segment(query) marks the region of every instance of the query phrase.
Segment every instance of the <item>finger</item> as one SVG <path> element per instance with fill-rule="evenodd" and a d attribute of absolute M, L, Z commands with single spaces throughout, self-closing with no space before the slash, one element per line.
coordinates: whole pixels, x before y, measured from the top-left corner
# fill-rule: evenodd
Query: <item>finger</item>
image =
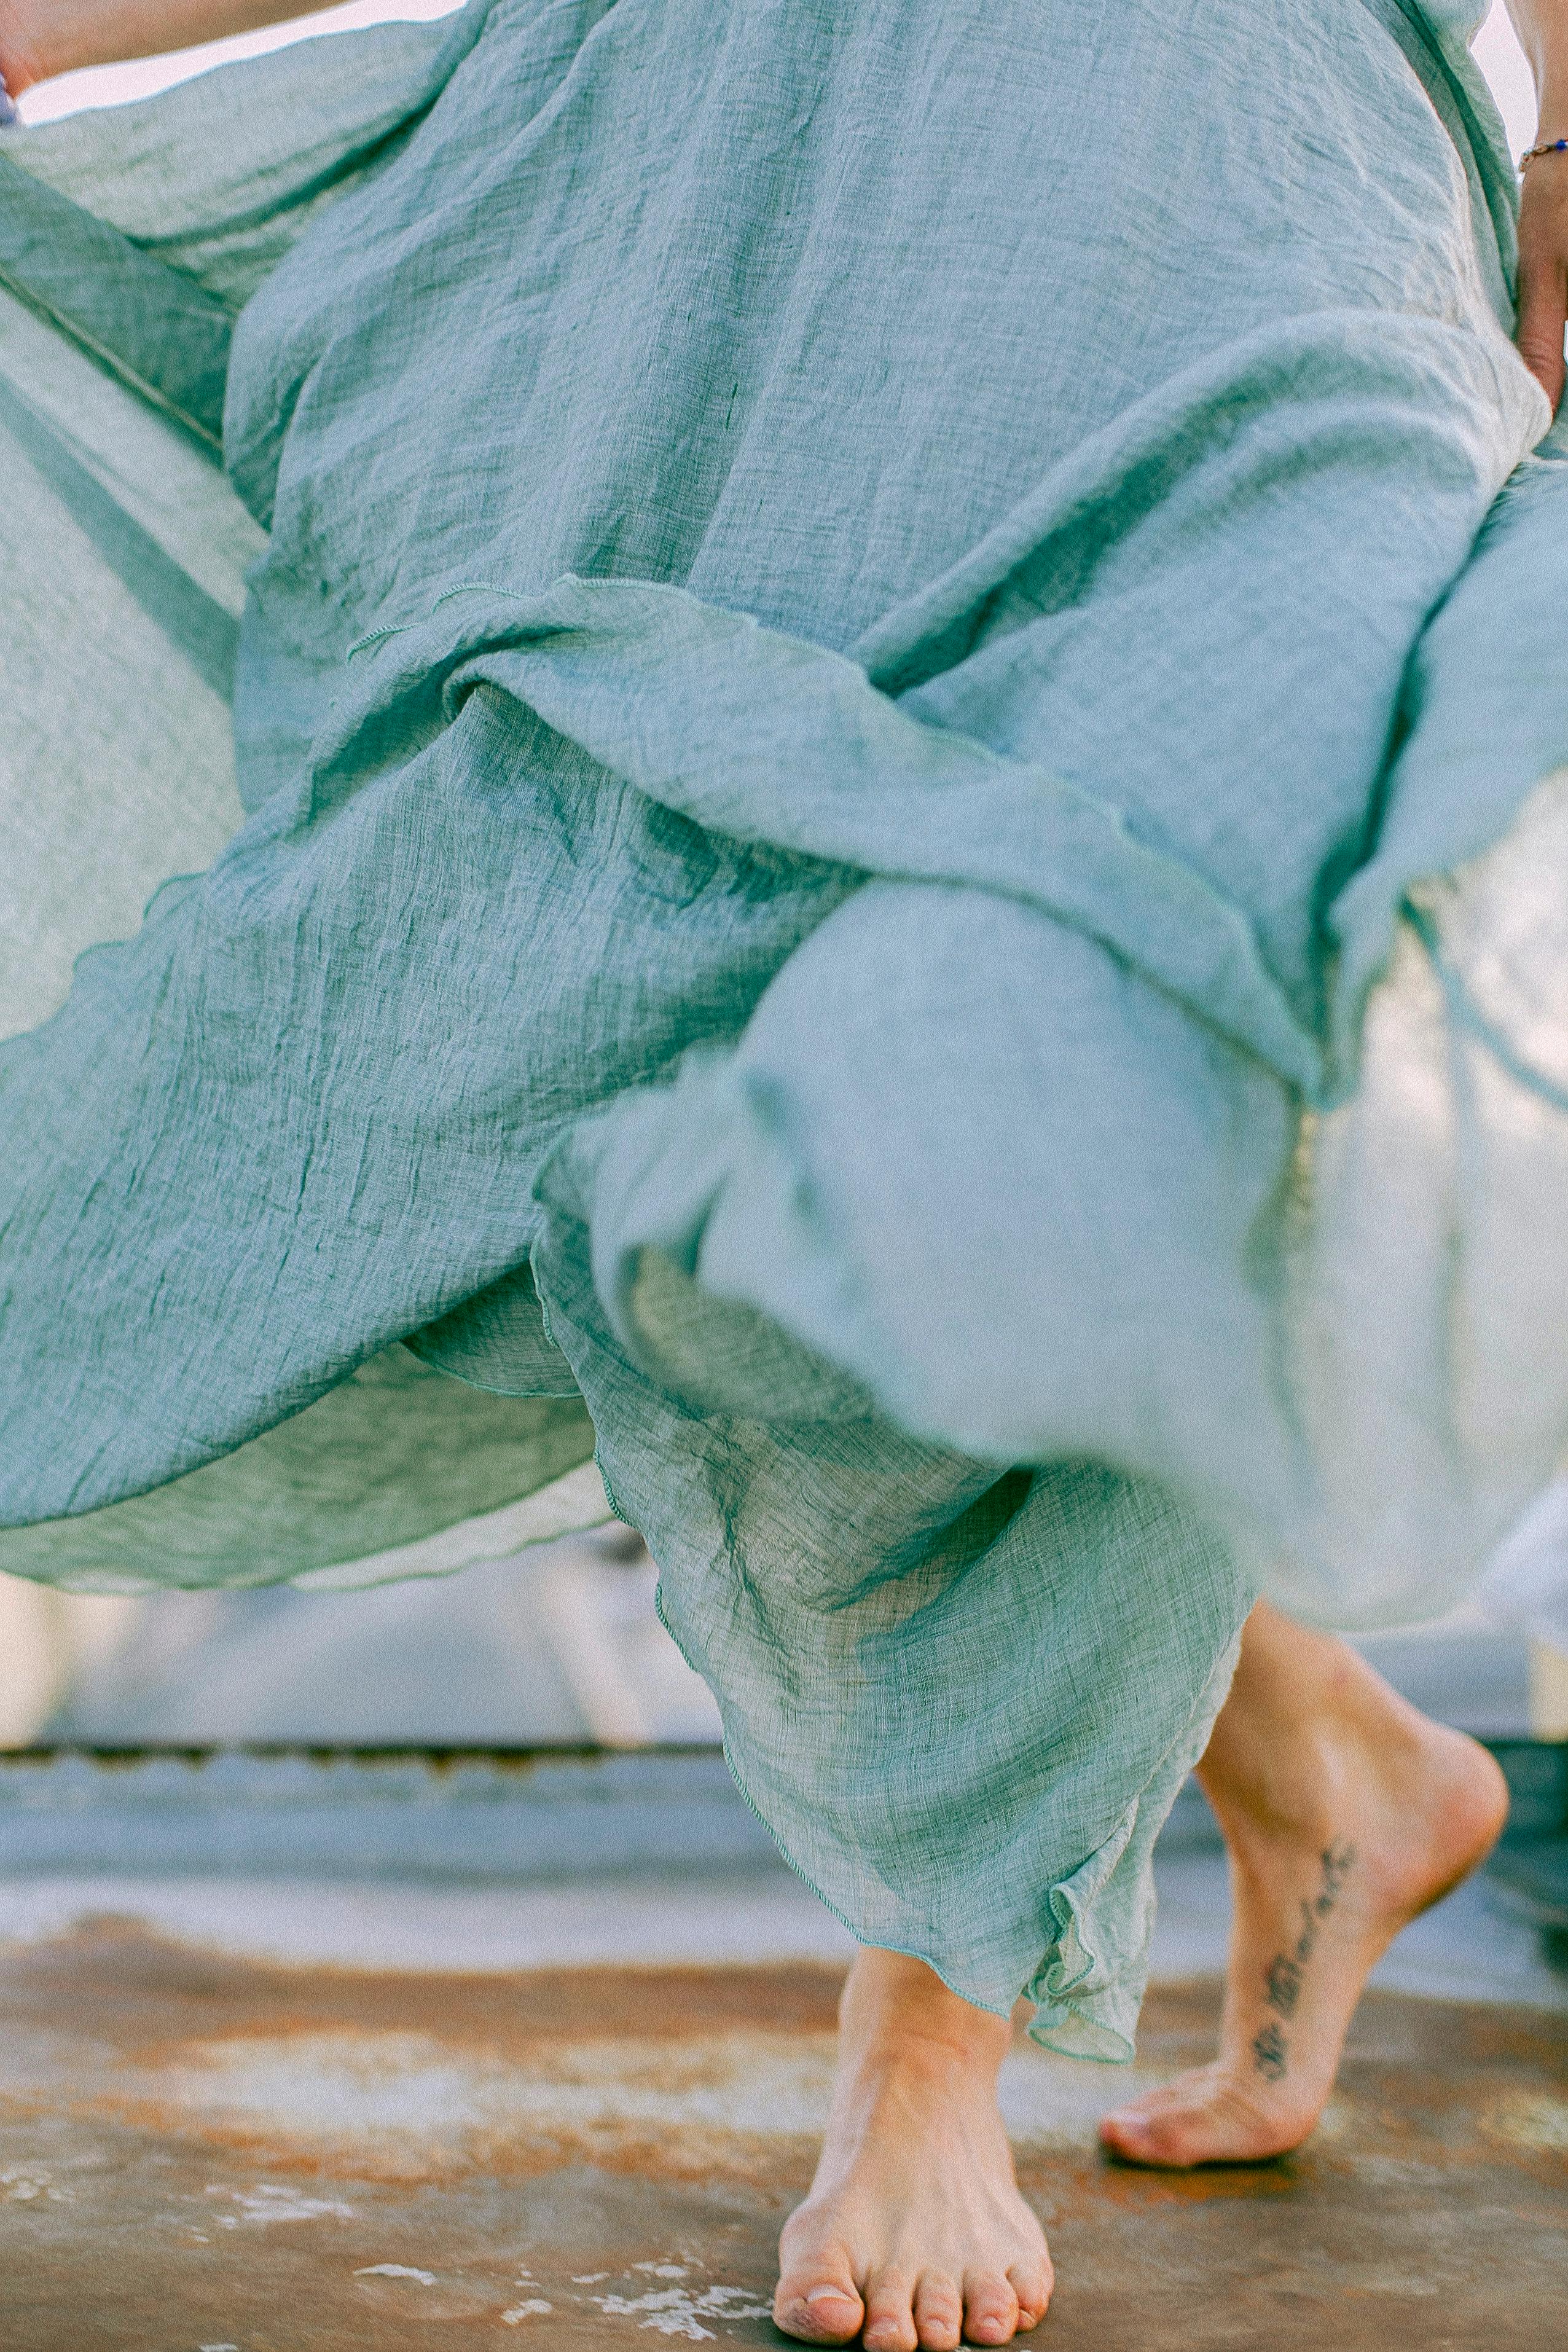
<path fill-rule="evenodd" d="M 1555 412 L 1564 387 L 1564 327 L 1568 318 L 1568 276 L 1561 260 L 1521 261 L 1516 344 L 1525 363 L 1541 383 Z"/>

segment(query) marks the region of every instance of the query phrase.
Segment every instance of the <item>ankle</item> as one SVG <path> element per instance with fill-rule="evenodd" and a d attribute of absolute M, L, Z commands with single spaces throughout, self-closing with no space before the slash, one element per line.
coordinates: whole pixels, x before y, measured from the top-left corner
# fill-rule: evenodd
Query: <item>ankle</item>
<path fill-rule="evenodd" d="M 965 2000 L 950 1990 L 924 1963 L 899 1954 L 868 1948 L 857 1956 L 840 2003 L 840 2027 L 844 2042 L 857 2051 L 860 2066 L 933 2082 L 959 2074 L 967 2082 L 978 2073 L 996 2074 L 1011 2039 L 1010 2021 Z"/>
<path fill-rule="evenodd" d="M 984 2032 L 966 2034 L 890 2020 L 859 2039 L 847 2056 L 847 2064 L 860 2084 L 904 2089 L 917 2097 L 951 2099 L 994 2085 L 1007 2045 Z"/>
<path fill-rule="evenodd" d="M 1292 1653 L 1275 1656 L 1268 1640 L 1254 1644 L 1250 1624 L 1237 1680 L 1196 1775 L 1221 1821 L 1241 1820 L 1260 1835 L 1312 1840 L 1343 1832 L 1347 1813 L 1361 1812 L 1380 1792 L 1406 1798 L 1418 1792 L 1433 1773 L 1434 1749 L 1450 1737 L 1418 1713 L 1343 1642 L 1291 1630 Z"/>
<path fill-rule="evenodd" d="M 1301 1727 L 1283 1738 L 1277 1724 L 1269 1739 L 1256 1741 L 1233 1736 L 1216 1754 L 1217 1741 L 1199 1764 L 1195 1775 L 1230 1843 L 1251 1836 L 1271 1843 L 1309 1843 L 1331 1836 L 1341 1827 L 1348 1774 L 1342 1743 L 1316 1725 Z"/>

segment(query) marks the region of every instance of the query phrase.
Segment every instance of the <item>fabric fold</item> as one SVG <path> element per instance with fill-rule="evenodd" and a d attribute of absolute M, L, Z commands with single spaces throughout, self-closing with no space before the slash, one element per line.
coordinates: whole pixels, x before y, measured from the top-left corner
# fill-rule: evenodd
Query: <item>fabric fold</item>
<path fill-rule="evenodd" d="M 36 310 L 101 364 L 216 453 L 221 451 L 222 418 L 233 317 L 187 278 L 137 248 L 118 232 L 0 154 L 0 286 Z"/>
<path fill-rule="evenodd" d="M 789 1856 L 866 1939 L 919 1952 L 970 1998 L 1001 2011 L 1031 1986 L 1047 2033 L 1107 2055 L 1127 2042 L 1144 1959 L 1148 1846 L 1215 1710 L 1254 1592 L 1342 1622 L 1428 1612 L 1540 1488 L 1568 1431 L 1564 984 L 1561 461 L 1510 334 L 1508 162 L 1448 9 L 1337 0 L 1085 11 L 1075 0 L 847 0 L 832 7 L 480 0 L 454 24 L 279 53 L 95 127 L 7 134 L 0 211 L 0 591 L 25 674 L 0 757 L 19 867 L 0 975 L 0 1564 L 47 1579 L 200 1582 L 438 1571 L 613 1503 L 650 1541 L 669 1625 L 718 1691 L 735 1770 Z M 238 622 L 231 743 L 222 614 Z"/>
<path fill-rule="evenodd" d="M 535 598 L 470 583 L 447 591 L 426 627 L 387 629 L 351 649 L 351 659 L 388 663 L 393 678 L 340 699 L 317 772 L 358 769 L 357 730 L 374 731 L 404 695 L 439 698 L 448 719 L 481 683 L 500 687 L 616 776 L 712 833 L 863 872 L 977 888 L 1024 900 L 1095 937 L 1313 1097 L 1323 1086 L 1320 1049 L 1300 1028 L 1267 969 L 1246 915 L 1199 873 L 1137 837 L 1120 811 L 1044 771 L 1003 759 L 953 728 L 924 723 L 877 691 L 856 662 L 657 583 L 563 579 Z"/>

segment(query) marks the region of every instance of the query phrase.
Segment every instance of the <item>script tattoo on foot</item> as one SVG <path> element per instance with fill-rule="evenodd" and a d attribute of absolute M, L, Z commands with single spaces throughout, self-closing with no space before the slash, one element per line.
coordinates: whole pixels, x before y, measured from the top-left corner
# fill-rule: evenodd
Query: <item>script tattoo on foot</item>
<path fill-rule="evenodd" d="M 1316 1897 L 1300 1900 L 1301 1928 L 1291 1949 L 1275 1954 L 1264 1975 L 1264 2001 L 1274 2012 L 1251 2044 L 1257 2071 L 1271 2083 L 1280 2081 L 1288 2072 L 1289 2045 L 1280 2021 L 1289 2021 L 1296 2013 L 1306 1969 L 1315 1949 L 1323 1923 L 1332 1912 L 1357 1858 L 1354 1846 L 1343 1843 L 1330 1845 L 1321 1855 L 1321 1885 Z"/>

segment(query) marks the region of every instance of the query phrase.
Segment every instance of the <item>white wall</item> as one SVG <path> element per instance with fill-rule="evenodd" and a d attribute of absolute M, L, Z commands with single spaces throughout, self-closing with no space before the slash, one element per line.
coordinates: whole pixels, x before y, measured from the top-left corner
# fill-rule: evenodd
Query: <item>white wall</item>
<path fill-rule="evenodd" d="M 1474 45 L 1474 53 L 1490 84 L 1509 131 L 1510 144 L 1516 154 L 1531 142 L 1537 120 L 1535 99 L 1529 67 L 1520 47 L 1501 0 L 1496 1 Z"/>

